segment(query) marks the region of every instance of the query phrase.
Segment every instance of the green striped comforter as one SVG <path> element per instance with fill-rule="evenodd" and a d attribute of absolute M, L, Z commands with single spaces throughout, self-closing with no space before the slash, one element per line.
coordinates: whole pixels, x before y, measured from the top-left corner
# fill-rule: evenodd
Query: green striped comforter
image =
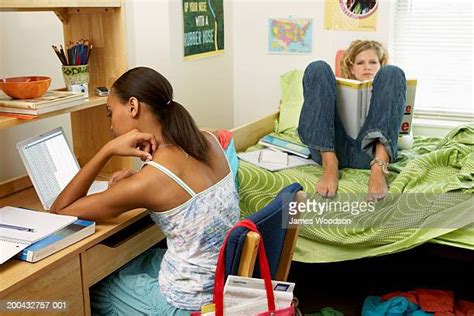
<path fill-rule="evenodd" d="M 416 137 L 412 150 L 400 151 L 398 161 L 390 166 L 390 173 L 388 177 L 390 196 L 375 205 L 373 212 L 362 212 L 358 214 L 348 212 L 302 213 L 302 218 L 308 220 L 301 227 L 293 260 L 305 262 L 332 262 L 386 254 L 404 250 L 428 241 L 460 246 L 474 250 L 474 181 L 474 124 L 455 128 L 444 139 Z M 262 208 L 271 201 L 282 188 L 294 182 L 299 182 L 309 194 L 314 193 L 314 185 L 322 174 L 322 168 L 318 166 L 305 166 L 274 172 L 266 171 L 241 160 L 238 175 L 239 182 L 240 206 L 244 217 Z M 338 197 L 331 201 L 337 201 L 343 199 L 364 200 L 369 174 L 369 170 L 343 169 L 339 181 Z M 316 202 L 325 203 L 326 199 L 312 195 Z M 341 214 L 345 224 L 334 224 L 334 219 L 341 218 Z M 285 133 L 284 137 L 293 140 L 298 138 L 293 135 Z"/>

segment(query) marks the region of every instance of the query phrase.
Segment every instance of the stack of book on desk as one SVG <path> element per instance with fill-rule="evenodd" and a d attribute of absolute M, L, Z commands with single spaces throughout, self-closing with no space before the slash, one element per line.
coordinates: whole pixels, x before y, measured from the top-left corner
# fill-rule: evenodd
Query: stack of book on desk
<path fill-rule="evenodd" d="M 88 236 L 93 234 L 95 231 L 95 222 L 79 219 L 62 229 L 34 243 L 21 251 L 17 256 L 18 259 L 30 262 L 36 262 L 83 239 Z"/>
<path fill-rule="evenodd" d="M 45 94 L 38 98 L 34 99 L 13 99 L 3 94 L 0 94 L 0 112 L 21 114 L 34 115 L 38 115 L 71 107 L 80 105 L 84 103 L 86 99 L 85 94 L 80 92 L 56 91 L 47 91 Z"/>

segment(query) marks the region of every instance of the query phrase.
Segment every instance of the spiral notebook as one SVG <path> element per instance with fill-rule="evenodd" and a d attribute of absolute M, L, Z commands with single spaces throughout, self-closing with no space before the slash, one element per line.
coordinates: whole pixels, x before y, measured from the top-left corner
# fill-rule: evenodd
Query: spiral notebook
<path fill-rule="evenodd" d="M 42 239 L 67 226 L 77 220 L 76 216 L 61 215 L 29 210 L 8 206 L 0 208 L 0 265 L 33 243 Z"/>

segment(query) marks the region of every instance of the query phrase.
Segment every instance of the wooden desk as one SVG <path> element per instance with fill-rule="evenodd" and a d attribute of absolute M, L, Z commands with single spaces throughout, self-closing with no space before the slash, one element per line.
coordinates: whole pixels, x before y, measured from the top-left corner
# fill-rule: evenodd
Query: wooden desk
<path fill-rule="evenodd" d="M 95 234 L 55 254 L 36 263 L 29 263 L 12 260 L 0 266 L 0 300 L 65 301 L 69 304 L 67 314 L 75 315 L 90 314 L 89 287 L 163 238 L 160 230 L 146 222 L 146 213 L 142 210 L 134 210 L 106 223 L 97 225 Z M 101 1 L 87 0 L 0 0 L 0 12 L 53 11 L 63 23 L 64 43 L 88 39 L 94 43 L 94 51 L 89 61 L 90 76 L 89 83 L 90 98 L 81 106 L 40 115 L 35 121 L 65 113 L 70 113 L 74 150 L 81 166 L 85 165 L 101 147 L 111 139 L 110 123 L 105 114 L 106 99 L 92 96 L 94 89 L 99 86 L 110 86 L 123 73 L 127 70 L 127 58 L 125 28 L 125 10 L 121 0 L 105 0 Z M 40 210 L 41 206 L 28 178 L 19 177 L 0 183 L 0 201 L 0 205 L 20 206 Z M 131 166 L 131 159 L 113 157 L 103 171 L 110 173 Z M 0 130 L 31 122 L 24 120 L 1 117 L 0 122 Z M 50 310 L 40 315 L 51 315 Z M 5 310 L 0 310 L 0 314 L 4 314 Z"/>
<path fill-rule="evenodd" d="M 144 209 L 138 209 L 127 212 L 112 220 L 98 224 L 94 234 L 36 263 L 30 263 L 12 259 L 0 266 L 0 301 L 32 301 L 37 302 L 46 301 L 50 302 L 47 314 L 76 315 L 90 315 L 89 288 L 96 283 L 120 267 L 164 238 L 157 226 L 152 223 Z M 30 188 L 0 199 L 0 206 L 8 205 L 25 207 L 35 209 L 41 209 L 41 205 L 33 188 Z M 15 315 L 36 313 L 46 315 L 40 308 L 31 310 L 15 311 Z M 64 310 L 53 310 L 53 301 L 58 309 L 65 301 L 68 307 Z M 1 314 L 5 314 L 6 310 L 0 310 Z"/>

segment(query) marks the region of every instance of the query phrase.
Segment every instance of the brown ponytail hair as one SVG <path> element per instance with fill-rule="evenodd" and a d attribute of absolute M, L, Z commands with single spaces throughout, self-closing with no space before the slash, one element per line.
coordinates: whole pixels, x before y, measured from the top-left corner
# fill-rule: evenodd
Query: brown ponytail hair
<path fill-rule="evenodd" d="M 153 69 L 146 67 L 137 67 L 127 71 L 115 81 L 111 88 L 122 103 L 126 103 L 131 97 L 135 97 L 140 102 L 142 102 L 149 106 L 152 112 L 161 124 L 163 136 L 167 143 L 178 145 L 190 155 L 196 159 L 209 165 L 209 145 L 206 139 L 199 130 L 195 122 L 189 113 L 182 105 L 177 102 L 173 101 L 173 88 L 167 79 L 162 75 Z"/>

